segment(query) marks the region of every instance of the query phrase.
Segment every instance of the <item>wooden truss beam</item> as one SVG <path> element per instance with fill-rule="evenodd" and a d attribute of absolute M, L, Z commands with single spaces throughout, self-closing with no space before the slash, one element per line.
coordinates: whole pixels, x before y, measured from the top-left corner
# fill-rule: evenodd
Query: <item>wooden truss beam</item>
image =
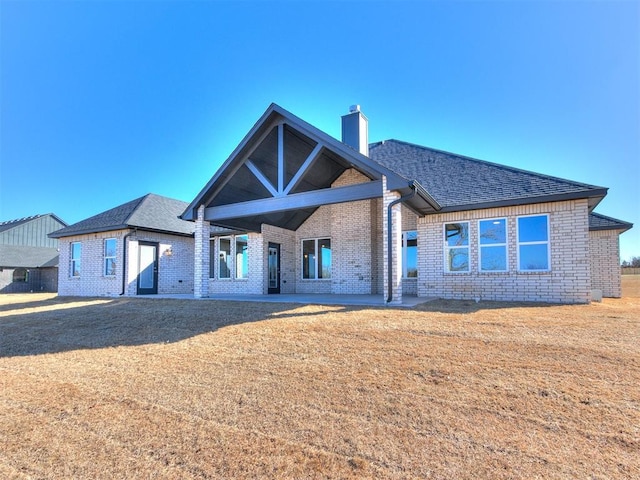
<path fill-rule="evenodd" d="M 205 208 L 205 221 L 216 221 L 260 215 L 307 208 L 314 208 L 325 205 L 377 198 L 382 196 L 382 180 L 365 183 L 318 190 L 244 202 Z"/>

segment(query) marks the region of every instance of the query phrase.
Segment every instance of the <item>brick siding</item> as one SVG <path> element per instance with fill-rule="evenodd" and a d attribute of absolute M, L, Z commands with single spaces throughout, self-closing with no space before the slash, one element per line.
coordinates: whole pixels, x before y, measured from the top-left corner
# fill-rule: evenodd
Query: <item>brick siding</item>
<path fill-rule="evenodd" d="M 520 301 L 535 301 L 569 303 L 589 303 L 591 290 L 587 199 L 567 201 L 431 215 L 418 219 L 418 296 L 432 296 L 450 299 L 470 299 Z M 516 216 L 534 214 L 549 214 L 551 270 L 547 272 L 517 272 Z M 504 273 L 479 273 L 478 268 L 478 219 L 507 218 L 508 252 L 508 271 Z M 470 273 L 444 273 L 444 260 L 443 223 L 469 221 L 470 233 Z"/>
<path fill-rule="evenodd" d="M 619 251 L 619 238 L 620 230 L 602 230 L 598 231 L 589 231 L 589 237 L 591 264 L 591 288 L 601 290 L 604 297 L 620 298 L 622 294 L 621 283 L 620 252 Z"/>
<path fill-rule="evenodd" d="M 59 261 L 58 294 L 62 296 L 118 296 L 122 291 L 122 273 L 123 243 L 128 230 L 114 231 L 68 237 L 59 239 L 60 257 Z M 155 242 L 159 243 L 158 294 L 188 294 L 193 292 L 193 279 L 194 249 L 193 238 L 166 234 L 139 231 L 126 239 L 128 244 L 127 259 L 127 276 L 126 295 L 135 295 L 137 286 L 138 262 L 138 241 Z M 103 271 L 104 265 L 104 240 L 111 238 L 116 238 L 116 276 L 105 276 Z M 79 277 L 70 277 L 70 251 L 72 242 L 81 242 L 81 272 Z"/>

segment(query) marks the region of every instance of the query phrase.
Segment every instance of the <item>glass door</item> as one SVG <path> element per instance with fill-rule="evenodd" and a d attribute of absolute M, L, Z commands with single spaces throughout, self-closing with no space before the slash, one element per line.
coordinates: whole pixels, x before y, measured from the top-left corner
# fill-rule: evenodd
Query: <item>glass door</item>
<path fill-rule="evenodd" d="M 139 269 L 137 281 L 137 294 L 157 294 L 158 280 L 158 244 L 149 242 L 139 242 Z"/>
<path fill-rule="evenodd" d="M 268 248 L 268 294 L 280 294 L 280 244 L 269 243 Z"/>

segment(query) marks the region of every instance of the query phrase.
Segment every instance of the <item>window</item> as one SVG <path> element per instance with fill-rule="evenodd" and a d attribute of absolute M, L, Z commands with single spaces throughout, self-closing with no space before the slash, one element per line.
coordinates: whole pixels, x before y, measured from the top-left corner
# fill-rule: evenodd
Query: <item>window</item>
<path fill-rule="evenodd" d="M 70 246 L 71 250 L 70 263 L 70 277 L 79 277 L 81 270 L 81 242 L 72 242 Z"/>
<path fill-rule="evenodd" d="M 231 256 L 231 237 L 223 237 L 219 239 L 219 246 L 218 250 L 219 264 L 219 278 L 224 279 L 231 278 L 231 268 L 230 264 Z"/>
<path fill-rule="evenodd" d="M 116 276 L 116 247 L 117 243 L 116 239 L 106 239 L 104 243 L 104 276 Z"/>
<path fill-rule="evenodd" d="M 14 270 L 13 275 L 13 282 L 16 283 L 27 283 L 28 281 L 28 270 L 24 268 L 18 268 Z"/>
<path fill-rule="evenodd" d="M 479 270 L 482 272 L 505 272 L 508 270 L 507 263 L 507 242 L 506 219 L 499 219 L 479 220 Z"/>
<path fill-rule="evenodd" d="M 235 243 L 236 247 L 235 254 L 235 259 L 236 279 L 244 279 L 248 278 L 248 235 L 240 235 L 235 237 Z"/>
<path fill-rule="evenodd" d="M 209 277 L 214 279 L 215 275 L 215 239 L 211 239 L 209 245 L 210 250 L 209 263 Z"/>
<path fill-rule="evenodd" d="M 536 216 L 517 217 L 518 253 L 518 269 L 521 271 L 550 271 L 550 260 L 548 215 L 536 215 Z"/>
<path fill-rule="evenodd" d="M 402 234 L 402 254 L 403 276 L 405 278 L 417 278 L 417 231 L 409 231 Z"/>
<path fill-rule="evenodd" d="M 469 222 L 461 222 L 459 223 L 448 223 L 444 225 L 445 257 L 445 272 L 470 272 L 469 261 Z"/>
<path fill-rule="evenodd" d="M 210 241 L 210 257 L 209 274 L 210 278 L 214 278 L 216 252 L 214 248 L 217 241 L 218 279 L 232 279 L 232 272 L 235 272 L 235 279 L 247 279 L 249 267 L 248 250 L 248 234 L 230 237 L 220 237 Z"/>
<path fill-rule="evenodd" d="M 331 240 L 327 238 L 324 239 L 311 239 L 302 241 L 302 279 L 331 279 Z"/>

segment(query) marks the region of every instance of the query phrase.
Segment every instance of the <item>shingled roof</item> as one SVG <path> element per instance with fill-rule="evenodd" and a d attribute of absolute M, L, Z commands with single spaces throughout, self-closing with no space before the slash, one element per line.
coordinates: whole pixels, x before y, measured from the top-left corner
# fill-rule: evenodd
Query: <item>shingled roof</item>
<path fill-rule="evenodd" d="M 619 233 L 622 233 L 632 228 L 634 224 L 620 220 L 600 214 L 593 212 L 589 214 L 589 230 L 595 231 L 596 230 L 623 230 Z"/>
<path fill-rule="evenodd" d="M 0 265 L 4 267 L 13 268 L 19 267 L 30 268 L 53 267 L 58 265 L 58 250 L 55 248 L 14 245 L 2 245 L 0 248 Z"/>
<path fill-rule="evenodd" d="M 146 195 L 51 233 L 49 237 L 58 238 L 91 233 L 131 228 L 190 236 L 194 233 L 195 223 L 182 220 L 178 217 L 184 211 L 188 204 L 182 201 L 150 193 Z"/>
<path fill-rule="evenodd" d="M 590 185 L 523 170 L 417 145 L 396 140 L 387 140 L 369 145 L 370 158 L 410 180 L 416 180 L 442 207 L 442 212 L 455 211 L 585 198 L 589 198 L 589 204 L 592 209 L 606 194 L 607 188 Z"/>

